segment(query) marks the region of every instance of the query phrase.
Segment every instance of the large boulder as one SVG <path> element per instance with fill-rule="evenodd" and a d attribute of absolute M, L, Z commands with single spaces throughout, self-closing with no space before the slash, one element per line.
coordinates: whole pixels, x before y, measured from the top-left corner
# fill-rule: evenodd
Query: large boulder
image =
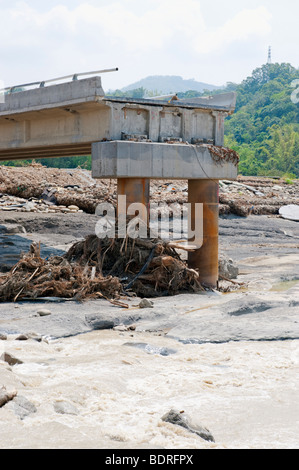
<path fill-rule="evenodd" d="M 209 430 L 197 423 L 183 411 L 181 412 L 172 409 L 162 417 L 162 421 L 166 422 L 183 427 L 189 431 L 196 434 L 203 439 L 207 441 L 215 442 L 214 438 Z"/>
<path fill-rule="evenodd" d="M 235 279 L 238 277 L 239 273 L 239 269 L 232 259 L 228 258 L 224 255 L 220 255 L 219 258 L 219 277 L 221 278 L 231 279 Z"/>

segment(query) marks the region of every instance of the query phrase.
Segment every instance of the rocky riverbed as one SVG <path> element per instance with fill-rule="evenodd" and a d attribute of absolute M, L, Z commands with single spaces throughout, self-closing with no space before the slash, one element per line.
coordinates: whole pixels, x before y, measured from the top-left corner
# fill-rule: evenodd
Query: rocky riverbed
<path fill-rule="evenodd" d="M 298 384 L 299 352 L 299 222 L 282 219 L 276 214 L 240 216 L 224 212 L 220 219 L 220 251 L 224 261 L 238 267 L 239 277 L 224 282 L 222 291 L 207 291 L 153 299 L 144 303 L 138 298 L 125 298 L 128 309 L 113 305 L 104 299 L 79 303 L 56 298 L 0 304 L 0 448 L 56 448 L 149 449 L 298 448 L 299 420 Z M 23 251 L 27 252 L 32 242 L 41 243 L 41 255 L 62 254 L 75 242 L 94 232 L 97 217 L 79 206 L 79 199 L 66 201 L 77 205 L 77 209 L 62 212 L 68 205 L 57 201 L 53 210 L 47 203 L 41 211 L 38 194 L 36 200 L 21 199 L 20 206 L 0 211 L 0 266 L 3 274 L 12 268 Z M 161 187 L 158 191 L 167 191 L 170 200 L 178 196 L 177 187 Z M 36 205 L 34 211 L 24 209 L 28 201 Z M 298 196 L 294 195 L 283 200 L 298 203 Z M 57 209 L 59 203 L 66 207 Z M 10 194 L 7 198 L 20 197 Z M 192 423 L 186 419 L 192 415 Z"/>
<path fill-rule="evenodd" d="M 299 295 L 299 227 L 297 223 L 276 217 L 262 216 L 239 217 L 227 216 L 220 219 L 220 252 L 239 266 L 238 289 L 227 293 L 214 291 L 154 299 L 142 309 L 138 298 L 126 299 L 130 308 L 120 308 L 102 300 L 80 303 L 52 298 L 44 301 L 7 303 L 0 304 L 0 376 L 3 395 L 12 397 L 0 409 L 0 448 L 100 448 L 104 449 L 177 448 L 298 448 L 298 437 Z M 86 214 L 38 214 L 1 212 L 1 243 L 8 243 L 0 253 L 9 266 L 8 252 L 16 258 L 33 241 L 41 241 L 46 254 L 58 251 L 63 252 L 75 241 L 94 230 L 95 216 Z M 192 429 L 207 429 L 214 440 L 206 440 L 191 430 L 162 419 L 172 409 L 183 411 L 193 419 Z"/>

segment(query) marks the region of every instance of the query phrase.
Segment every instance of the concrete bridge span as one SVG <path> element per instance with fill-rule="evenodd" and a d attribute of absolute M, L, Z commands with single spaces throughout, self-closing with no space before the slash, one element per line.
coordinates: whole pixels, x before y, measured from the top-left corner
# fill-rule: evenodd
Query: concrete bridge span
<path fill-rule="evenodd" d="M 191 143 L 203 139 L 219 145 L 223 145 L 223 127 L 224 117 L 232 112 L 234 107 L 234 98 L 232 94 L 220 95 L 216 98 L 167 102 L 153 99 L 141 100 L 106 97 L 99 76 L 67 83 L 7 94 L 4 103 L 0 103 L 0 160 L 54 157 L 91 154 L 92 143 L 107 140 L 121 140 L 135 136 L 155 142 L 167 142 L 167 139 L 177 139 Z"/>
<path fill-rule="evenodd" d="M 99 76 L 86 80 L 80 80 L 52 86 L 13 93 L 5 96 L 5 102 L 0 105 L 0 160 L 24 159 L 81 155 L 90 155 L 92 142 L 100 140 L 107 136 L 109 129 L 109 111 L 102 101 L 104 94 Z"/>
<path fill-rule="evenodd" d="M 31 90 L 7 94 L 4 103 L 0 103 L 0 162 L 7 160 L 86 155 L 92 155 L 92 177 L 118 179 L 118 195 L 126 195 L 128 203 L 142 203 L 148 207 L 150 179 L 187 179 L 189 183 L 189 203 L 203 203 L 203 247 L 189 254 L 189 265 L 199 270 L 201 282 L 215 287 L 218 280 L 218 180 L 223 179 L 236 179 L 238 160 L 233 152 L 223 148 L 224 136 L 224 118 L 234 112 L 236 101 L 235 92 L 188 100 L 177 100 L 176 96 L 171 96 L 166 99 L 148 99 L 114 98 L 105 95 L 99 76 Z"/>

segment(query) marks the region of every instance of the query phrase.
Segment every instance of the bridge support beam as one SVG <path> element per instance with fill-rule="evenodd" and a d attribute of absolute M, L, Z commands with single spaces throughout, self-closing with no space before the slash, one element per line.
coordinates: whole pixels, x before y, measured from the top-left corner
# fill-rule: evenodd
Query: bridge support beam
<path fill-rule="evenodd" d="M 119 178 L 117 181 L 117 190 L 118 196 L 126 196 L 125 204 L 118 204 L 117 210 L 118 214 L 118 217 L 122 215 L 127 215 L 129 206 L 133 204 L 138 203 L 143 205 L 143 210 L 141 214 L 139 213 L 140 218 L 148 223 L 149 219 L 150 192 L 150 179 L 146 178 Z M 129 215 L 132 217 L 135 217 L 135 212 Z"/>
<path fill-rule="evenodd" d="M 192 230 L 195 226 L 195 212 L 194 208 L 196 203 L 203 203 L 203 244 L 201 248 L 188 254 L 188 264 L 190 268 L 199 269 L 200 281 L 203 285 L 215 288 L 217 287 L 219 272 L 218 262 L 219 262 L 218 246 L 219 224 L 219 183 L 214 180 L 207 180 L 197 179 L 188 181 L 188 200 L 192 208 L 192 214 L 191 216 Z"/>

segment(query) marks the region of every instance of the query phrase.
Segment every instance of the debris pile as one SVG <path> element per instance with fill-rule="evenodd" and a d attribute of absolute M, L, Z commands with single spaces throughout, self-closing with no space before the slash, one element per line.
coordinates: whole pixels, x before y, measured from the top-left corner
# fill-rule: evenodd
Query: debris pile
<path fill-rule="evenodd" d="M 64 214 L 69 213 L 81 213 L 85 211 L 79 209 L 79 207 L 73 204 L 68 206 L 62 205 L 48 204 L 42 199 L 34 198 L 30 198 L 30 201 L 23 198 L 5 195 L 0 195 L 0 210 L 6 212 L 25 212 L 54 213 L 58 214 L 60 213 Z"/>
<path fill-rule="evenodd" d="M 240 158 L 237 152 L 229 148 L 212 145 L 207 145 L 208 148 L 211 154 L 213 159 L 216 163 L 229 162 L 230 162 L 237 166 L 240 160 Z"/>
<path fill-rule="evenodd" d="M 36 163 L 25 167 L 14 167 L 0 166 L 0 210 L 6 211 L 58 213 L 68 214 L 82 211 L 94 215 L 97 205 L 105 201 L 116 205 L 117 197 L 117 189 L 116 180 L 106 180 L 92 179 L 91 172 L 79 168 L 70 170 L 45 167 Z M 239 176 L 237 181 L 220 181 L 219 202 L 219 209 L 220 215 L 234 214 L 245 217 L 251 214 L 258 215 L 279 215 L 279 209 L 285 205 L 299 205 L 299 180 L 290 181 L 281 179 Z M 171 181 L 157 180 L 151 180 L 151 202 L 177 203 L 182 204 L 188 202 L 188 182 L 184 180 Z M 239 157 L 228 149 L 220 149 L 214 146 L 213 151 L 214 158 L 220 161 L 224 158 L 235 159 Z"/>
<path fill-rule="evenodd" d="M 154 297 L 164 295 L 174 295 L 179 292 L 203 290 L 198 280 L 199 276 L 196 271 L 188 268 L 186 264 L 171 245 L 159 239 L 133 239 L 129 237 L 122 239 L 100 239 L 93 234 L 83 240 L 74 244 L 64 256 L 53 256 L 48 259 L 43 259 L 40 254 L 40 246 L 33 243 L 28 253 L 24 254 L 10 272 L 0 277 L 0 302 L 49 297 L 65 298 L 78 300 L 104 298 L 121 306 L 126 306 L 118 300 L 125 295 L 136 295 L 140 297 Z"/>
<path fill-rule="evenodd" d="M 278 215 L 280 207 L 290 204 L 298 204 L 299 200 L 299 181 L 295 180 L 290 183 L 282 179 L 276 180 L 270 178 L 250 177 L 238 177 L 238 181 L 220 181 L 220 202 L 222 208 L 227 207 L 227 212 L 222 213 L 230 213 L 245 217 L 249 215 Z"/>
<path fill-rule="evenodd" d="M 94 180 L 91 176 L 91 172 L 80 168 L 68 170 L 69 169 L 47 168 L 38 163 L 34 163 L 25 167 L 16 167 L 0 166 L 0 210 L 10 211 L 14 210 L 18 212 L 50 212 L 63 213 L 83 211 L 89 213 L 94 213 L 97 205 L 101 202 L 105 201 L 112 202 L 116 197 L 116 185 L 114 181 L 104 180 Z"/>

